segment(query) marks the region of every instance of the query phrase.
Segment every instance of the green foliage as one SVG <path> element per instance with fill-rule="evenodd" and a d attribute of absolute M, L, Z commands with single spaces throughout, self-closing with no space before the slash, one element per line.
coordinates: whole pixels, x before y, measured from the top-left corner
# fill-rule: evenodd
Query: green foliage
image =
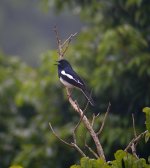
<path fill-rule="evenodd" d="M 147 164 L 145 159 L 143 158 L 137 158 L 130 154 L 121 150 L 118 150 L 115 154 L 115 160 L 108 162 L 106 162 L 102 159 L 101 158 L 96 160 L 94 159 L 86 158 L 88 157 L 81 158 L 80 165 L 74 165 L 69 168 L 149 168 L 150 166 L 150 164 Z"/>
<path fill-rule="evenodd" d="M 12 166 L 8 168 L 23 168 L 23 167 L 18 165 L 14 165 Z"/>
<path fill-rule="evenodd" d="M 65 97 L 64 99 L 59 85 L 56 79 L 57 77 L 57 69 L 54 65 L 56 58 L 56 52 L 51 51 L 42 56 L 42 65 L 38 68 L 33 68 L 28 66 L 20 61 L 14 57 L 8 59 L 1 52 L 0 59 L 0 117 L 0 152 L 1 150 L 0 165 L 3 167 L 8 167 L 11 165 L 20 165 L 24 167 L 42 167 L 42 165 L 53 167 L 63 165 L 66 167 L 70 163 L 65 163 L 65 155 L 61 156 L 61 152 L 57 153 L 57 151 L 64 151 L 65 147 L 62 143 L 57 143 L 57 139 L 54 137 L 50 131 L 48 124 L 50 120 L 52 124 L 62 128 L 58 129 L 62 138 L 69 138 L 70 132 L 72 127 L 72 123 L 62 124 L 70 119 L 66 112 L 63 108 L 65 109 Z M 74 156 L 73 152 L 66 149 L 66 154 L 71 161 Z M 57 157 L 61 157 L 61 159 L 58 163 L 57 161 Z"/>

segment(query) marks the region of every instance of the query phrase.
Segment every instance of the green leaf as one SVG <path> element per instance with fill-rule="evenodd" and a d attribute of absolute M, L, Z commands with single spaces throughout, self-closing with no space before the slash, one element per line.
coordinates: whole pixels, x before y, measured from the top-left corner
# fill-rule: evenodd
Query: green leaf
<path fill-rule="evenodd" d="M 79 165 L 73 165 L 69 168 L 81 168 L 81 166 Z"/>
<path fill-rule="evenodd" d="M 81 164 L 81 167 L 84 168 L 90 168 L 89 163 L 89 158 L 88 157 L 85 157 L 81 158 L 81 162 L 80 160 Z"/>
<path fill-rule="evenodd" d="M 12 166 L 8 167 L 10 168 L 24 168 L 22 166 L 18 165 L 14 165 Z"/>
<path fill-rule="evenodd" d="M 143 110 L 144 113 L 146 113 L 146 127 L 149 132 L 150 132 L 150 108 L 149 107 L 145 107 Z"/>
<path fill-rule="evenodd" d="M 115 158 L 116 160 L 119 159 L 120 160 L 124 158 L 127 154 L 126 152 L 122 150 L 118 150 L 115 154 Z"/>
<path fill-rule="evenodd" d="M 145 136 L 145 142 L 147 143 L 150 137 L 150 132 L 147 132 Z"/>

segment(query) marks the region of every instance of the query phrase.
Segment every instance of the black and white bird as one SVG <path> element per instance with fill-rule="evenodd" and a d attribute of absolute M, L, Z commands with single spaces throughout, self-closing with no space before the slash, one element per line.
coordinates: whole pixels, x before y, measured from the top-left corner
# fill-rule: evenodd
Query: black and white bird
<path fill-rule="evenodd" d="M 92 106 L 94 106 L 94 102 L 87 90 L 84 82 L 83 81 L 73 69 L 68 61 L 64 59 L 57 61 L 58 62 L 57 66 L 58 64 L 58 75 L 61 82 L 65 87 L 70 88 L 75 88 L 73 87 L 77 88 L 82 91 L 85 96 Z"/>

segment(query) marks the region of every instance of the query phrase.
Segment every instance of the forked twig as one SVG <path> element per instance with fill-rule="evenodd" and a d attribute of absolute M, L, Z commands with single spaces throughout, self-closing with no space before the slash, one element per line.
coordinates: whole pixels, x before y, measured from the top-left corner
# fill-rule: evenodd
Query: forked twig
<path fill-rule="evenodd" d="M 50 122 L 49 123 L 50 129 L 51 129 L 56 138 L 60 140 L 60 141 L 66 145 L 67 145 L 74 148 L 84 157 L 86 156 L 82 150 L 81 150 L 77 144 L 72 142 L 70 143 L 69 143 L 65 141 L 57 135 L 52 126 Z"/>
<path fill-rule="evenodd" d="M 62 45 L 63 48 L 65 46 L 66 44 L 66 46 L 62 54 L 64 57 L 64 55 L 66 52 L 73 37 L 77 35 L 77 31 L 76 33 L 70 35 L 68 39 L 66 40 L 65 41 Z"/>
<path fill-rule="evenodd" d="M 136 153 L 136 146 L 133 142 L 131 146 L 132 153 L 137 159 L 138 157 Z"/>
<path fill-rule="evenodd" d="M 127 151 L 131 148 L 132 144 L 137 144 L 142 137 L 149 131 L 147 130 L 143 132 L 136 137 L 132 139 L 125 149 L 123 150 L 126 151 Z"/>
<path fill-rule="evenodd" d="M 63 42 L 62 47 L 63 47 L 67 44 L 65 43 L 70 43 L 73 37 L 75 37 L 77 35 L 77 31 L 76 33 L 72 34 Z"/>

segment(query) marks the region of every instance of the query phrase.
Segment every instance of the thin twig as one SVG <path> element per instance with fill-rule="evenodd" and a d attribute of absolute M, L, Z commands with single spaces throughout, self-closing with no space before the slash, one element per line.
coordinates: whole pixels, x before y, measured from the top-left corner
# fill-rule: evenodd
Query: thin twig
<path fill-rule="evenodd" d="M 132 112 L 132 118 L 133 126 L 134 136 L 137 137 L 137 135 L 135 127 L 135 123 L 134 114 Z"/>
<path fill-rule="evenodd" d="M 62 47 L 64 47 L 65 46 L 67 42 L 70 43 L 69 41 L 71 41 L 73 37 L 77 35 L 77 31 L 76 33 L 72 34 L 63 42 Z"/>
<path fill-rule="evenodd" d="M 71 143 L 72 146 L 76 149 L 77 149 L 78 152 L 84 157 L 86 157 L 85 153 L 79 148 L 79 145 L 78 147 L 76 143 Z"/>
<path fill-rule="evenodd" d="M 93 127 L 95 120 L 96 117 L 94 113 L 93 114 L 91 125 Z"/>
<path fill-rule="evenodd" d="M 98 132 L 97 131 L 97 135 L 100 135 L 104 127 L 106 119 L 110 110 L 110 105 L 111 107 L 110 101 L 107 108 L 107 110 L 103 119 L 102 125 L 101 126 Z"/>
<path fill-rule="evenodd" d="M 77 32 L 75 34 L 71 34 L 70 37 L 62 44 L 62 47 L 64 47 L 66 43 L 67 43 L 67 46 L 64 48 L 64 50 L 62 54 L 64 56 L 65 53 L 65 54 L 73 37 L 77 35 Z M 68 43 L 67 43 L 68 42 Z"/>
<path fill-rule="evenodd" d="M 50 122 L 49 123 L 50 129 L 51 129 L 56 138 L 57 138 L 62 142 L 67 145 L 72 147 L 73 146 L 69 143 L 60 138 L 56 133 L 53 128 Z"/>
<path fill-rule="evenodd" d="M 91 149 L 93 148 L 90 148 L 85 142 L 85 147 L 87 147 L 90 152 L 98 159 L 100 157 Z"/>

